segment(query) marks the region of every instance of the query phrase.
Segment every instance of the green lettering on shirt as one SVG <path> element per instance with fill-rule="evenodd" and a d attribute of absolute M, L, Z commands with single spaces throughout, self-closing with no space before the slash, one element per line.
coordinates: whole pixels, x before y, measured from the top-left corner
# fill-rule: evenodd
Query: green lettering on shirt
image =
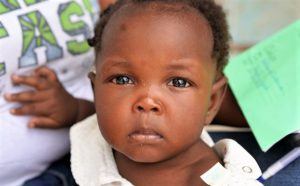
<path fill-rule="evenodd" d="M 43 16 L 39 11 L 35 11 L 19 16 L 19 22 L 20 22 L 23 35 L 22 55 L 19 60 L 19 68 L 35 65 L 38 63 L 37 54 L 35 53 L 35 49 L 41 47 L 46 47 L 45 54 L 47 62 L 61 58 L 63 54 L 63 50 L 58 44 L 56 39 L 49 25 L 46 20 Z"/>
<path fill-rule="evenodd" d="M 19 2 L 18 4 L 17 0 L 0 0 L 0 14 L 2 14 L 13 11 L 14 10 L 19 9 L 20 7 Z"/>
<path fill-rule="evenodd" d="M 67 42 L 67 46 L 68 50 L 71 54 L 77 55 L 79 54 L 86 53 L 90 48 L 86 40 L 89 36 L 90 31 L 88 26 L 85 22 L 81 20 L 77 21 L 71 21 L 71 16 L 80 17 L 84 16 L 84 12 L 81 7 L 77 2 L 67 2 L 69 3 L 61 4 L 59 7 L 58 14 L 59 12 L 60 21 L 63 29 L 68 35 L 73 36 L 83 35 L 85 40 L 81 41 L 73 40 Z"/>
<path fill-rule="evenodd" d="M 5 64 L 4 62 L 1 63 L 0 61 L 0 76 L 2 76 L 6 73 Z"/>
<path fill-rule="evenodd" d="M 45 1 L 47 0 L 24 0 L 25 4 L 27 5 L 31 5 L 41 2 Z"/>
<path fill-rule="evenodd" d="M 0 21 L 0 39 L 8 36 L 8 34 L 6 30 Z"/>
<path fill-rule="evenodd" d="M 89 13 L 92 21 L 94 23 L 96 23 L 98 16 L 98 14 L 94 12 L 98 12 L 98 8 L 100 7 L 96 6 L 99 4 L 92 4 L 91 0 L 82 0 L 85 8 Z"/>
<path fill-rule="evenodd" d="M 6 30 L 0 21 L 0 39 L 8 36 L 8 34 Z M 5 64 L 4 62 L 0 62 L 0 76 L 2 76 L 6 73 Z"/>
<path fill-rule="evenodd" d="M 93 13 L 93 7 L 90 0 L 83 0 L 83 3 L 87 11 L 91 14 Z"/>

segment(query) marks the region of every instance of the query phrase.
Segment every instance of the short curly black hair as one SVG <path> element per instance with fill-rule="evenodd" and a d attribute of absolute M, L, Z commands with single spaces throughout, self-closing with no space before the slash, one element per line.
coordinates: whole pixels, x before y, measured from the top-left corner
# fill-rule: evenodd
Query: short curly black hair
<path fill-rule="evenodd" d="M 94 32 L 94 37 L 88 40 L 89 45 L 95 48 L 96 52 L 101 50 L 101 45 L 102 35 L 105 27 L 112 16 L 116 12 L 122 7 L 130 3 L 137 4 L 163 3 L 166 4 L 176 4 L 174 3 L 186 5 L 197 10 L 201 16 L 203 16 L 208 22 L 211 28 L 213 36 L 214 43 L 212 57 L 216 60 L 217 64 L 217 69 L 219 72 L 222 71 L 228 60 L 229 50 L 229 45 L 230 35 L 228 30 L 228 26 L 226 21 L 225 14 L 220 6 L 216 4 L 213 0 L 118 0 L 116 3 L 110 6 L 104 11 L 101 13 L 100 18 L 95 28 Z"/>

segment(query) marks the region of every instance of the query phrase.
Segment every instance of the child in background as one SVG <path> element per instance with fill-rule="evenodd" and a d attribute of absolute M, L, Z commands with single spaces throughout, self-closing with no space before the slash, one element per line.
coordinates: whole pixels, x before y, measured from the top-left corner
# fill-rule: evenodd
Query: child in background
<path fill-rule="evenodd" d="M 76 180 L 79 185 L 217 185 L 262 185 L 255 180 L 260 176 L 261 172 L 254 159 L 240 146 L 236 142 L 226 139 L 220 141 L 211 148 L 200 137 L 204 127 L 210 123 L 218 111 L 226 88 L 226 79 L 222 74 L 222 70 L 227 61 L 229 36 L 225 16 L 220 7 L 210 0 L 143 0 L 120 0 L 104 12 L 95 30 L 95 37 L 90 40 L 90 44 L 95 47 L 96 55 L 95 71 L 90 76 L 94 86 L 95 103 L 97 116 L 93 116 L 72 128 L 71 133 L 71 161 L 72 171 Z"/>

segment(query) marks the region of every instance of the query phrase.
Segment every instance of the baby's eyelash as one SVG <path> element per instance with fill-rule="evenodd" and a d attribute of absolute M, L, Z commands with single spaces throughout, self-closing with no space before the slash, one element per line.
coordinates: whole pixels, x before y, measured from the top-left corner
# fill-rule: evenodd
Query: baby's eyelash
<path fill-rule="evenodd" d="M 109 82 L 118 85 L 131 85 L 135 84 L 135 79 L 130 76 L 126 74 L 118 74 L 110 77 L 108 79 Z M 189 80 L 187 78 L 179 77 L 173 77 L 169 79 L 167 84 L 168 86 L 172 86 L 178 88 L 187 88 L 193 86 L 193 83 Z"/>
<path fill-rule="evenodd" d="M 116 75 L 110 78 L 110 82 L 111 82 L 118 85 L 134 84 L 134 81 L 130 76 L 126 75 Z"/>
<path fill-rule="evenodd" d="M 168 83 L 169 86 L 173 86 L 179 88 L 186 88 L 192 86 L 192 83 L 188 80 L 185 78 L 179 77 L 175 77 L 171 79 L 170 80 Z"/>

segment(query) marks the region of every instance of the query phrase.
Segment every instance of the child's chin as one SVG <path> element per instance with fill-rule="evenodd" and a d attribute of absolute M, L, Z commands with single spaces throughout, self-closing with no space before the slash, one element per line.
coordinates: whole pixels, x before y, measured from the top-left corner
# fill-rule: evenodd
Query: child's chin
<path fill-rule="evenodd" d="M 152 158 L 154 157 L 149 158 L 141 157 L 136 157 L 134 158 L 129 158 L 133 161 L 139 163 L 157 163 L 161 161 L 163 160 L 157 159 Z"/>
<path fill-rule="evenodd" d="M 157 155 L 155 155 L 148 153 L 141 153 L 140 151 L 140 153 L 132 155 L 133 154 L 124 155 L 126 156 L 131 160 L 135 162 L 142 163 L 157 163 L 163 161 L 164 159 L 163 157 L 156 154 Z"/>

